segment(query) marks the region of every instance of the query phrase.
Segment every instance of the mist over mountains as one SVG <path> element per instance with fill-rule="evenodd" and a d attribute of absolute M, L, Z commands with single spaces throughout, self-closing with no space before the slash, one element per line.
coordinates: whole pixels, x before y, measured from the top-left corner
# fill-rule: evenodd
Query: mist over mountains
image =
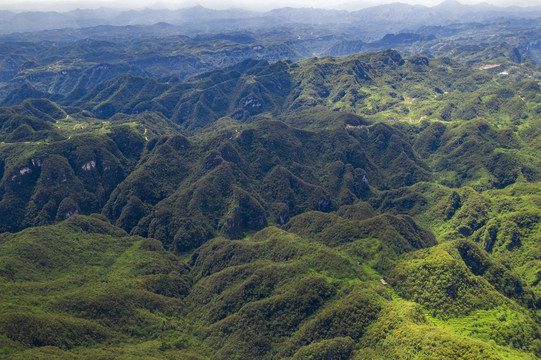
<path fill-rule="evenodd" d="M 248 11 L 239 9 L 215 10 L 198 6 L 176 10 L 160 9 L 122 10 L 106 7 L 95 9 L 78 9 L 65 12 L 50 11 L 46 12 L 38 11 L 16 12 L 5 10 L 1 11 L 0 33 L 24 32 L 66 28 L 76 29 L 102 25 L 124 26 L 131 25 L 150 25 L 162 22 L 177 26 L 184 26 L 186 33 L 198 31 L 220 31 L 244 29 L 265 26 L 278 26 L 288 24 L 362 24 L 369 26 L 386 22 L 397 24 L 404 27 L 412 27 L 421 25 L 444 25 L 454 22 L 484 21 L 501 17 L 512 18 L 535 18 L 541 16 L 541 7 L 499 7 L 487 4 L 471 5 L 463 5 L 455 0 L 448 0 L 436 6 L 431 7 L 398 3 L 375 6 L 356 11 L 313 9 L 315 8 L 280 8 L 265 12 Z"/>

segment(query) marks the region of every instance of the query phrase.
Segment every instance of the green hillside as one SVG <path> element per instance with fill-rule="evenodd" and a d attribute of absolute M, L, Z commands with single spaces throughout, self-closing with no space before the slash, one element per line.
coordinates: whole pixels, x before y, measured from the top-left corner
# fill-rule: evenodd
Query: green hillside
<path fill-rule="evenodd" d="M 541 357 L 541 246 L 539 242 L 541 213 L 539 129 L 541 90 L 538 81 L 524 77 L 509 78 L 467 66 L 449 58 L 403 57 L 397 51 L 387 50 L 338 58 L 322 57 L 297 62 L 250 60 L 182 80 L 177 78 L 153 79 L 124 74 L 91 87 L 44 99 L 29 98 L 0 110 L 0 359 L 535 359 Z"/>

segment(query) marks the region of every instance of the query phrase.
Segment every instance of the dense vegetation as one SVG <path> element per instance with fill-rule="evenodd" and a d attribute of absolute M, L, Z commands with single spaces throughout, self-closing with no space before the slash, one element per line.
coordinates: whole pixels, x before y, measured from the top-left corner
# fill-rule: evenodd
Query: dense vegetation
<path fill-rule="evenodd" d="M 58 57 L 59 47 L 33 47 L 26 43 L 3 43 L 9 59 L 18 48 L 24 56 L 70 63 L 70 56 L 78 59 L 81 71 L 61 82 L 51 80 L 62 67 L 28 62 L 17 75 L 4 73 L 9 88 L 0 111 L 0 359 L 535 359 L 541 357 L 541 189 L 541 90 L 532 54 L 521 55 L 519 44 L 453 44 L 426 35 L 432 30 L 421 28 L 417 34 L 388 35 L 379 41 L 382 48 L 402 44 L 412 52 L 422 43 L 443 58 L 388 50 L 337 57 L 308 58 L 279 52 L 258 57 L 235 46 L 235 40 L 254 50 L 254 37 L 226 34 L 160 38 L 148 49 L 150 39 L 120 40 L 127 47 L 117 47 L 103 40 L 87 40 L 60 47 L 66 56 Z M 109 56 L 112 51 L 146 66 L 97 69 L 95 55 Z M 161 56 L 176 46 L 194 57 L 165 65 Z M 368 44 L 326 42 L 342 56 Z M 470 26 L 462 24 L 436 28 L 442 33 L 463 34 Z M 467 40 L 474 43 L 485 33 L 481 31 Z M 509 38 L 522 37 L 520 26 Z M 480 63 L 499 66 L 478 69 Z M 79 53 L 93 54 L 83 61 Z M 498 25 L 488 23 L 486 33 Z"/>

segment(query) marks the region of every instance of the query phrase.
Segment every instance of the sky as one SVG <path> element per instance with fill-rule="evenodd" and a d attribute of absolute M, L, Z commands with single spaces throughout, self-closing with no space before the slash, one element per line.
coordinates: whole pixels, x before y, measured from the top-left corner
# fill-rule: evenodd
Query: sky
<path fill-rule="evenodd" d="M 199 4 L 209 8 L 218 9 L 224 9 L 233 7 L 254 10 L 268 10 L 280 7 L 307 7 L 355 10 L 366 7 L 388 3 L 397 2 L 434 6 L 442 2 L 442 0 L 111 0 L 64 0 L 60 1 L 42 0 L 0 0 L 0 9 L 19 10 L 49 10 L 64 11 L 79 8 L 115 7 L 120 8 L 182 8 L 194 6 Z M 468 4 L 488 3 L 499 6 L 534 6 L 541 5 L 541 0 L 458 0 L 463 4 Z"/>

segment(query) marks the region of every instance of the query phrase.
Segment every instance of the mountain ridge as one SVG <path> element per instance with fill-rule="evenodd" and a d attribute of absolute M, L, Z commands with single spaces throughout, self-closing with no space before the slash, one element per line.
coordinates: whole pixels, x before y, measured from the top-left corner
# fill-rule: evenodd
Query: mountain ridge
<path fill-rule="evenodd" d="M 476 19 L 486 20 L 503 16 L 530 18 L 539 16 L 540 11 L 539 7 L 502 7 L 482 5 L 463 5 L 457 1 L 449 0 L 431 7 L 420 5 L 398 4 L 388 4 L 375 6 L 355 11 L 286 7 L 263 12 L 257 12 L 237 9 L 221 10 L 216 10 L 199 6 L 173 10 L 150 9 L 140 10 L 121 10 L 103 7 L 99 9 L 80 9 L 63 12 L 50 11 L 46 12 L 35 11 L 19 12 L 4 10 L 4 21 L 0 25 L 0 33 L 28 31 L 36 31 L 60 28 L 72 27 L 76 28 L 101 25 L 149 25 L 161 22 L 175 24 L 189 24 L 206 23 L 210 21 L 227 21 L 231 20 L 248 21 L 252 19 L 266 19 L 275 25 L 287 23 L 345 23 L 359 21 L 359 18 L 372 21 L 390 20 L 387 16 L 392 14 L 396 15 L 397 6 L 401 7 L 400 13 L 416 14 L 417 20 L 409 25 L 417 24 L 421 19 L 431 24 L 445 23 L 452 19 L 462 22 Z M 36 21 L 35 16 L 39 16 L 40 21 Z M 430 20 L 428 15 L 435 17 Z M 434 18 L 439 18 L 435 23 Z M 197 22 L 192 21 L 196 17 Z"/>

